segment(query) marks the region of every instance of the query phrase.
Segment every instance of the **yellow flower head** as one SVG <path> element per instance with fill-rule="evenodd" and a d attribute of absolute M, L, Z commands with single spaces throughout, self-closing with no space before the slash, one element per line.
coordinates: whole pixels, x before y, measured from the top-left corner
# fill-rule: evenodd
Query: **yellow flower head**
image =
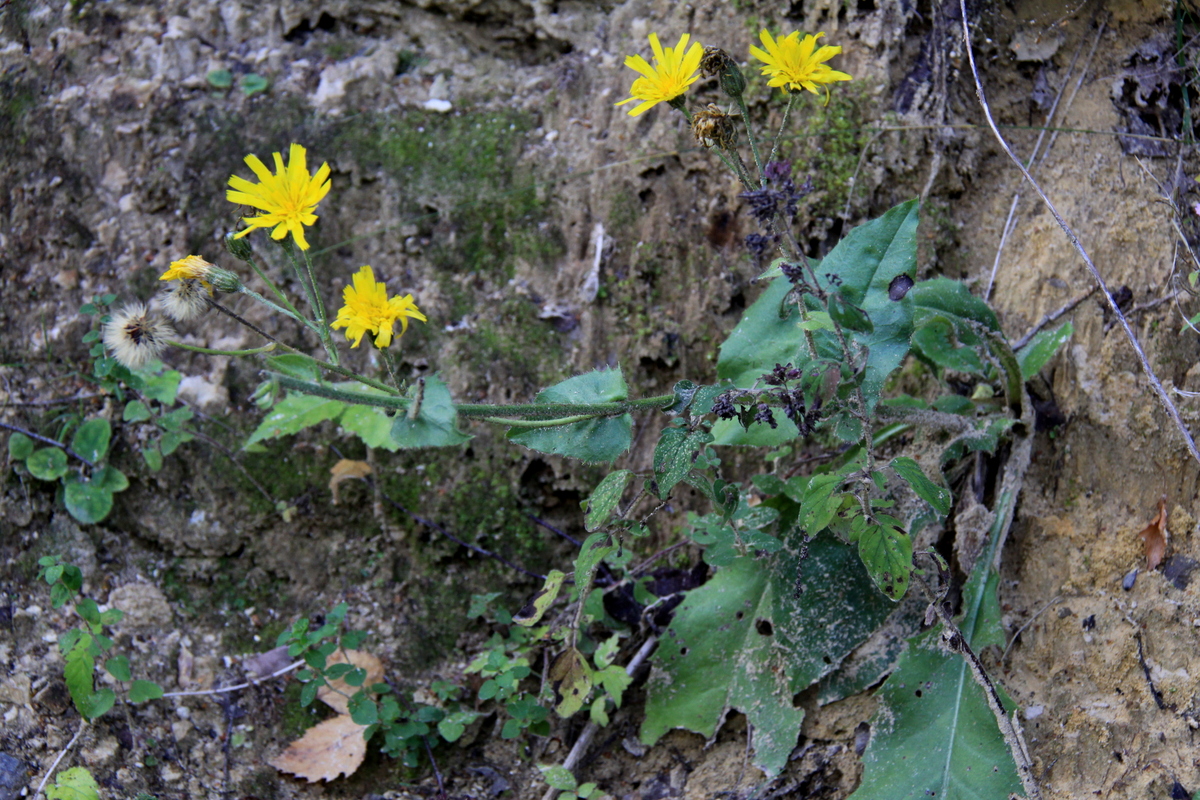
<path fill-rule="evenodd" d="M 815 35 L 807 34 L 801 42 L 799 31 L 776 40 L 764 29 L 759 36 L 766 50 L 751 46 L 749 53 L 767 65 L 761 68 L 762 74 L 770 78 L 768 85 L 773 88 L 783 86 L 790 90 L 797 91 L 802 88 L 817 94 L 817 86 L 835 82 L 852 80 L 852 76 L 832 69 L 823 63 L 842 51 L 841 46 L 824 46 L 816 48 L 817 40 L 826 34 L 822 32 Z"/>
<path fill-rule="evenodd" d="M 426 317 L 419 311 L 411 295 L 388 298 L 385 284 L 376 281 L 373 270 L 370 266 L 363 266 L 353 277 L 352 285 L 344 288 L 344 303 L 331 327 L 335 329 L 346 328 L 345 335 L 355 348 L 359 346 L 362 338 L 368 332 L 375 334 L 374 342 L 378 348 L 387 348 L 392 341 L 394 324 L 398 319 L 402 326 L 401 335 L 407 331 L 409 317 L 426 323 Z"/>
<path fill-rule="evenodd" d="M 315 224 L 317 217 L 313 212 L 330 188 L 328 163 L 322 165 L 314 176 L 307 169 L 305 147 L 293 143 L 290 148 L 288 165 L 284 167 L 281 152 L 274 153 L 275 174 L 271 173 L 256 155 L 247 155 L 244 160 L 261 182 L 256 184 L 235 175 L 230 178 L 227 199 L 231 202 L 252 207 L 264 211 L 261 215 L 242 218 L 249 228 L 237 233 L 235 238 L 240 238 L 257 228 L 274 228 L 270 236 L 276 240 L 283 240 L 289 231 L 302 251 L 310 248 L 305 238 L 303 226 Z"/>
<path fill-rule="evenodd" d="M 215 265 L 196 255 L 190 255 L 182 259 L 171 263 L 168 270 L 160 276 L 159 281 L 199 281 L 212 296 L 214 287 L 223 292 L 238 292 L 241 288 L 241 283 L 236 274 Z"/>
<path fill-rule="evenodd" d="M 160 276 L 159 281 L 188 280 L 198 280 L 211 294 L 212 288 L 210 278 L 214 265 L 197 255 L 189 255 L 183 259 L 175 261 L 170 264 L 169 269 Z"/>
<path fill-rule="evenodd" d="M 699 43 L 694 43 L 688 50 L 689 34 L 683 34 L 674 48 L 662 48 L 656 34 L 650 33 L 649 40 L 654 56 L 654 66 L 650 65 L 641 55 L 628 56 L 624 62 L 626 66 L 638 72 L 643 76 L 635 80 L 630 91 L 631 97 L 615 105 L 621 105 L 638 100 L 643 101 L 628 112 L 629 116 L 637 116 L 658 103 L 670 101 L 684 93 L 688 87 L 698 79 L 697 73 L 704 50 Z"/>

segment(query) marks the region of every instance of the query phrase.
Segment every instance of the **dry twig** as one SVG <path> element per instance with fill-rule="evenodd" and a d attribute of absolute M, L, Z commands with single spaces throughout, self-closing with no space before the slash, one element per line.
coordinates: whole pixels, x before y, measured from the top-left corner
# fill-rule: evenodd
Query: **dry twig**
<path fill-rule="evenodd" d="M 1110 308 L 1122 327 L 1135 353 L 1144 372 L 1161 404 L 1179 431 L 1189 452 L 1196 461 L 1200 464 L 1200 453 L 1190 432 L 1184 423 L 1176 407 L 1157 376 L 1127 319 L 1112 297 L 1106 282 L 1072 228 L 1068 225 L 1044 191 L 1015 154 L 998 129 L 985 95 L 971 44 L 969 18 L 965 0 L 960 0 L 964 42 L 978 98 L 989 126 L 999 144 L 1037 193 L 1084 262 Z"/>

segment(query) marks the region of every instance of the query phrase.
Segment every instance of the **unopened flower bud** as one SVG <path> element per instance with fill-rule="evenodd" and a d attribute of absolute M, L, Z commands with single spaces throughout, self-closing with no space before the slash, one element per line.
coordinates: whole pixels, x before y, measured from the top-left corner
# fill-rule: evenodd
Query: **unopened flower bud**
<path fill-rule="evenodd" d="M 230 233 L 224 237 L 224 243 L 227 251 L 236 258 L 243 261 L 249 261 L 252 255 L 252 249 L 248 242 L 243 239 L 235 238 L 236 234 Z"/>
<path fill-rule="evenodd" d="M 722 89 L 729 98 L 737 99 L 741 97 L 746 87 L 746 80 L 737 62 L 725 51 L 719 48 L 710 46 L 705 48 L 700 64 L 701 71 L 706 77 L 717 76 Z"/>
<path fill-rule="evenodd" d="M 212 266 L 208 275 L 208 280 L 216 290 L 227 293 L 236 293 L 241 290 L 242 284 L 239 277 L 231 271 L 216 266 Z"/>
<path fill-rule="evenodd" d="M 261 409 L 265 410 L 271 407 L 275 402 L 279 393 L 279 383 L 273 378 L 259 384 L 251 396 L 251 400 Z"/>

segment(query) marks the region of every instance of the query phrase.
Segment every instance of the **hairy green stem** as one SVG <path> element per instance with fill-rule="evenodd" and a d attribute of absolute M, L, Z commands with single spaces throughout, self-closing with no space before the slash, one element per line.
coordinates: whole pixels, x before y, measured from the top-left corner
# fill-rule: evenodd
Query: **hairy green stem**
<path fill-rule="evenodd" d="M 739 96 L 737 100 L 743 121 L 746 128 L 749 144 L 756 166 L 759 179 L 757 183 L 758 188 L 764 188 L 766 183 L 763 171 L 763 165 L 754 133 L 750 124 L 748 108 L 743 97 Z"/>
<path fill-rule="evenodd" d="M 471 418 L 480 418 L 492 416 L 517 416 L 536 419 L 552 419 L 556 417 L 577 415 L 596 416 L 613 416 L 637 410 L 648 409 L 664 409 L 675 401 L 675 396 L 671 394 L 633 400 L 589 404 L 549 403 L 501 405 L 481 404 L 463 404 L 455 406 L 459 415 Z"/>
<path fill-rule="evenodd" d="M 243 285 L 239 290 L 240 293 L 245 295 L 265 306 L 294 320 L 299 322 L 307 328 L 319 333 L 316 323 L 304 317 L 288 303 L 288 308 L 282 307 Z"/>
<path fill-rule="evenodd" d="M 282 373 L 270 372 L 269 374 L 284 388 L 304 394 L 322 397 L 352 404 L 365 405 L 398 410 L 407 410 L 411 402 L 408 398 L 398 397 L 392 387 L 386 387 L 390 394 L 385 396 L 365 393 L 307 381 Z M 361 381 L 359 376 L 352 376 Z"/>
<path fill-rule="evenodd" d="M 393 360 L 390 354 L 386 348 L 377 348 L 384 363 L 397 392 L 402 394 L 404 390 L 395 368 Z"/>
<path fill-rule="evenodd" d="M 674 395 L 663 395 L 635 400 L 586 404 L 556 403 L 534 404 L 464 404 L 455 406 L 457 413 L 463 417 L 481 419 L 514 426 L 519 421 L 502 418 L 515 416 L 539 421 L 542 426 L 567 424 L 589 418 L 615 416 L 643 409 L 664 409 L 675 401 Z M 350 403 L 395 409 L 407 410 L 411 402 L 408 398 L 393 396 L 380 396 L 302 380 L 282 373 L 272 373 L 285 389 Z"/>
<path fill-rule="evenodd" d="M 219 355 L 235 357 L 241 357 L 254 355 L 272 351 L 276 349 L 277 343 L 273 341 L 262 347 L 238 350 L 228 350 L 208 348 L 188 344 L 174 340 L 167 340 L 167 345 L 185 350 L 210 355 Z"/>
<path fill-rule="evenodd" d="M 532 429 L 554 427 L 609 416 L 608 414 L 581 414 L 573 416 L 543 420 L 525 420 L 491 416 L 487 417 L 474 417 L 479 421 L 508 426 L 513 428 Z"/>
<path fill-rule="evenodd" d="M 289 311 L 291 316 L 295 318 L 303 321 L 307 324 L 312 324 L 296 308 L 286 294 L 282 292 L 274 282 L 270 280 L 263 269 L 261 269 L 253 258 L 244 259 L 251 267 L 262 281 Z"/>
<path fill-rule="evenodd" d="M 767 160 L 768 165 L 774 161 L 778 150 L 778 146 L 789 119 L 795 100 L 797 93 L 792 91 L 787 91 L 788 101 L 784 111 L 779 130 L 776 134 L 772 143 L 772 148 Z"/>
<path fill-rule="evenodd" d="M 315 280 L 311 259 L 307 251 L 301 251 L 305 262 L 303 269 L 289 238 L 280 243 L 305 293 L 308 302 L 316 317 L 316 330 L 331 363 L 336 364 L 340 361 L 332 340 L 323 302 L 320 296 Z"/>

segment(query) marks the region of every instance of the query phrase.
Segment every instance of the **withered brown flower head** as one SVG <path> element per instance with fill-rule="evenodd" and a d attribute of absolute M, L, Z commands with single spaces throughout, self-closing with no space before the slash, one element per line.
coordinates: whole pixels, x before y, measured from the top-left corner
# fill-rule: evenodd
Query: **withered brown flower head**
<path fill-rule="evenodd" d="M 697 141 L 705 147 L 711 147 L 715 146 L 725 149 L 732 148 L 736 140 L 736 130 L 733 118 L 724 112 L 716 104 L 709 104 L 706 108 L 699 111 L 693 116 L 692 131 Z"/>
<path fill-rule="evenodd" d="M 730 97 L 735 99 L 740 98 L 746 87 L 746 81 L 737 62 L 723 49 L 711 46 L 704 48 L 700 63 L 701 72 L 706 77 L 717 76 L 723 91 Z"/>

